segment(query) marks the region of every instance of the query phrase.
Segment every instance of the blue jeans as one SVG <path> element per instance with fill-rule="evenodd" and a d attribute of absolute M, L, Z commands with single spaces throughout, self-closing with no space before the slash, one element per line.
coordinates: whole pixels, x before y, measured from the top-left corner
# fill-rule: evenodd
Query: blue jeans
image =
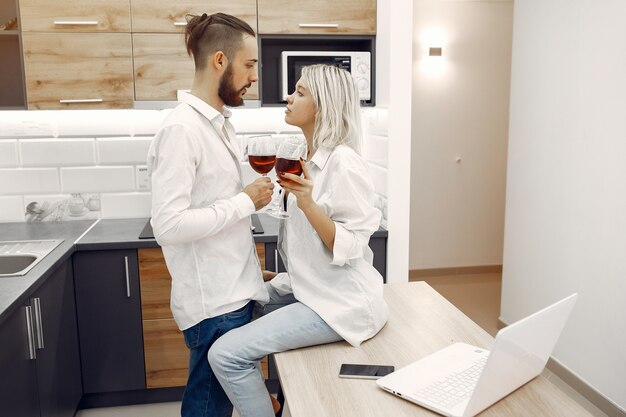
<path fill-rule="evenodd" d="M 209 351 L 208 357 L 210 365 L 228 397 L 237 410 L 240 417 L 275 417 L 263 377 L 256 365 L 260 359 L 269 354 L 309 346 L 334 342 L 342 340 L 316 313 L 305 305 L 295 300 L 292 295 L 279 296 L 272 287 L 267 284 L 270 300 L 266 310 L 272 310 L 276 304 L 284 306 L 268 313 L 246 325 L 236 329 L 223 336 L 213 344 Z"/>
<path fill-rule="evenodd" d="M 211 368 L 207 359 L 207 354 L 210 348 L 218 338 L 233 329 L 250 322 L 255 301 L 251 301 L 242 308 L 220 316 L 206 319 L 192 327 L 183 331 L 185 342 L 190 351 L 188 380 L 182 400 L 181 417 L 231 417 L 233 408 L 232 404 L 222 389 Z"/>

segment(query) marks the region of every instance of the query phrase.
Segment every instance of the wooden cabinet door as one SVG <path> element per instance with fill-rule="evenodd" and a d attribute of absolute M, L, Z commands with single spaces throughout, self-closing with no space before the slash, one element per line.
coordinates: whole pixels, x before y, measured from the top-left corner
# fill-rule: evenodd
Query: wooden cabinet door
<path fill-rule="evenodd" d="M 205 13 L 210 14 L 221 12 L 233 15 L 245 21 L 256 31 L 257 20 L 256 11 L 256 0 L 231 0 L 227 1 L 207 0 L 185 0 L 181 1 L 157 0 L 131 0 L 131 7 L 133 32 L 179 32 L 186 24 L 185 15 L 190 14 L 200 14 Z"/>
<path fill-rule="evenodd" d="M 19 0 L 22 31 L 61 32 L 130 32 L 130 11 L 129 0 L 53 0 Z"/>
<path fill-rule="evenodd" d="M 136 100 L 177 100 L 177 90 L 189 90 L 193 82 L 195 67 L 192 59 L 187 53 L 184 42 L 184 36 L 180 34 L 170 34 L 142 33 L 133 35 L 133 46 L 135 89 Z M 251 87 L 243 97 L 245 99 L 258 99 L 258 83 L 253 83 Z"/>
<path fill-rule="evenodd" d="M 142 248 L 138 250 L 143 322 L 143 330 L 146 384 L 148 388 L 155 388 L 184 386 L 187 380 L 189 351 L 185 344 L 183 336 L 173 318 L 170 308 L 171 278 L 165 262 L 161 248 Z M 259 242 L 256 246 L 264 268 L 264 244 Z M 261 362 L 261 367 L 266 378 L 268 374 L 266 357 Z"/>
<path fill-rule="evenodd" d="M 109 250 L 101 251 L 78 252 L 74 256 L 75 287 L 84 394 L 145 389 L 144 359 L 137 254 L 136 250 Z"/>
<path fill-rule="evenodd" d="M 355 34 L 372 35 L 376 33 L 376 0 L 344 0 L 340 1 L 328 0 L 309 1 L 307 2 L 287 0 L 258 0 L 258 22 L 260 34 Z"/>
<path fill-rule="evenodd" d="M 24 59 L 28 109 L 109 108 L 128 108 L 132 106 L 133 94 L 131 34 L 88 34 L 38 33 L 31 32 L 23 34 Z"/>
<path fill-rule="evenodd" d="M 170 308 L 171 278 L 165 262 L 161 248 L 142 248 L 138 250 L 143 323 L 143 330 L 146 384 L 147 388 L 155 388 L 185 386 L 187 379 L 189 355 L 189 351 L 185 344 L 183 336 L 173 318 Z"/>

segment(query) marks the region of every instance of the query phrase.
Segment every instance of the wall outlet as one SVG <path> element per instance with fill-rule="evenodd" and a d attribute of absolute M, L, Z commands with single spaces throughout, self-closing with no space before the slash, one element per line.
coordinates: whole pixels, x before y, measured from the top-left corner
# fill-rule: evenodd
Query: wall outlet
<path fill-rule="evenodd" d="M 148 173 L 148 169 L 147 166 L 136 166 L 136 186 L 137 190 L 144 191 L 151 189 L 151 185 Z"/>

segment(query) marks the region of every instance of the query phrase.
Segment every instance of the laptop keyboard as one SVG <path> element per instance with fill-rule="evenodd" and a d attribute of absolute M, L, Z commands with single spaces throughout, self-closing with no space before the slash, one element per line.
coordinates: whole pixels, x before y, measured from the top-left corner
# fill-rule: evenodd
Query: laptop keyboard
<path fill-rule="evenodd" d="M 469 397 L 473 391 L 475 386 L 487 360 L 487 356 L 485 356 L 475 362 L 469 367 L 462 371 L 452 373 L 444 378 L 422 388 L 413 394 L 415 397 L 425 402 L 433 403 L 443 407 L 449 408 L 453 407 Z"/>

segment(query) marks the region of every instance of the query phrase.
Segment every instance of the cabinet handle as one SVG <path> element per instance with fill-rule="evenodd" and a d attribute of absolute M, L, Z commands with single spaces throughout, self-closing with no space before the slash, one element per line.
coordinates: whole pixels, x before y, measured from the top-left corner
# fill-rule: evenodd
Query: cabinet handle
<path fill-rule="evenodd" d="M 187 22 L 174 22 L 174 25 L 177 26 L 187 26 Z"/>
<path fill-rule="evenodd" d="M 26 306 L 25 309 L 28 343 L 29 351 L 29 359 L 32 360 L 36 359 L 36 353 L 34 339 L 33 335 L 32 318 L 32 313 L 31 306 Z"/>
<path fill-rule="evenodd" d="M 299 26 L 301 28 L 338 28 L 340 24 L 334 23 L 300 23 Z"/>
<path fill-rule="evenodd" d="M 278 255 L 278 251 L 276 248 L 274 251 L 275 270 L 274 272 L 278 273 L 279 272 Z"/>
<path fill-rule="evenodd" d="M 126 256 L 124 257 L 125 265 L 126 287 L 127 298 L 131 298 L 130 289 L 130 279 L 129 274 L 128 257 Z"/>
<path fill-rule="evenodd" d="M 54 25 L 98 25 L 98 21 L 54 21 Z"/>
<path fill-rule="evenodd" d="M 65 104 L 80 103 L 99 103 L 103 102 L 103 98 L 95 98 L 93 99 L 61 99 L 60 98 L 59 103 Z"/>
<path fill-rule="evenodd" d="M 44 343 L 43 330 L 41 309 L 40 302 L 40 298 L 32 298 L 32 307 L 34 311 L 34 325 L 37 336 L 36 339 L 36 349 L 44 349 Z"/>

